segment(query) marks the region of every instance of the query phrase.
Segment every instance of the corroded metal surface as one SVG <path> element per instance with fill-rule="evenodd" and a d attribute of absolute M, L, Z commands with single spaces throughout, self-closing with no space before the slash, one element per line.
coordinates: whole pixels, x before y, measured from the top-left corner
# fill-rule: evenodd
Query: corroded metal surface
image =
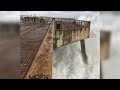
<path fill-rule="evenodd" d="M 21 74 L 21 78 L 25 78 L 24 77 L 27 72 L 27 71 L 29 68 L 38 50 L 47 32 L 48 28 L 49 25 L 47 24 L 40 24 L 38 25 L 37 23 L 37 27 L 33 28 L 31 29 L 33 30 L 28 30 L 28 32 L 20 36 L 21 37 L 20 42 L 20 48 L 21 46 L 20 51 L 21 49 L 20 55 L 21 53 L 20 58 L 21 68 L 20 70 Z M 23 31 L 22 29 L 21 31 Z"/>

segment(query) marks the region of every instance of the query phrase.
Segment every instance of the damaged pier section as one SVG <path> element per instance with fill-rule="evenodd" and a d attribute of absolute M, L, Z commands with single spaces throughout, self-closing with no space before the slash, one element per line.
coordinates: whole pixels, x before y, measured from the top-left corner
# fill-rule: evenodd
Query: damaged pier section
<path fill-rule="evenodd" d="M 20 71 L 21 73 L 21 78 L 28 79 L 52 79 L 52 63 L 53 53 L 53 49 L 73 43 L 77 41 L 80 41 L 81 43 L 81 49 L 84 61 L 87 62 L 87 57 L 85 47 L 85 43 L 84 39 L 85 39 L 89 38 L 90 34 L 90 21 L 85 21 L 70 19 L 64 19 L 52 18 L 52 20 L 48 21 L 44 19 L 46 18 L 36 18 L 35 20 L 35 17 L 29 19 L 28 17 L 26 18 L 22 18 L 21 23 L 21 28 L 20 32 L 21 42 L 20 40 L 21 48 L 21 61 L 20 59 L 21 67 Z"/>

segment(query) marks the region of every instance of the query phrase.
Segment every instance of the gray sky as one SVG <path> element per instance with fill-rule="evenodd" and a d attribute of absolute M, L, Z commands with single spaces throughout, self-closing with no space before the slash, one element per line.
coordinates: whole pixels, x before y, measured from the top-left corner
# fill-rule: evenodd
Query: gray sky
<path fill-rule="evenodd" d="M 0 11 L 0 22 L 19 22 L 20 20 L 20 12 L 18 11 Z"/>
<path fill-rule="evenodd" d="M 61 17 L 74 18 L 78 18 L 80 16 L 80 12 L 74 11 L 23 11 L 22 10 L 21 15 L 34 15 L 43 16 L 56 17 Z"/>
<path fill-rule="evenodd" d="M 105 29 L 109 29 L 116 30 L 120 28 L 120 24 L 119 26 L 120 20 L 120 11 L 20 11 L 22 12 L 18 11 L 0 11 L 0 22 L 4 21 L 5 22 L 16 22 L 20 21 L 20 15 L 36 15 L 43 16 L 56 17 L 71 18 L 75 18 L 81 20 L 89 20 L 93 22 L 91 23 L 96 23 L 95 25 L 100 26 Z M 97 20 L 97 24 L 95 21 Z"/>
<path fill-rule="evenodd" d="M 101 17 L 100 20 L 102 23 L 102 28 L 104 29 L 108 29 L 112 31 L 119 31 L 120 25 L 120 11 L 102 11 L 100 17 Z"/>
<path fill-rule="evenodd" d="M 101 14 L 107 14 L 105 13 L 110 14 L 117 16 L 119 16 L 120 15 L 120 11 L 101 11 Z"/>
<path fill-rule="evenodd" d="M 77 18 L 84 13 L 85 15 L 89 16 L 95 11 L 21 11 L 21 15 L 38 15 L 43 16 L 56 17 L 70 18 Z"/>
<path fill-rule="evenodd" d="M 81 16 L 80 20 L 81 19 L 85 19 L 85 17 L 89 17 L 90 18 L 94 16 L 94 13 L 97 13 L 93 11 L 20 11 L 22 12 L 18 11 L 0 11 L 0 21 L 10 22 L 8 21 L 16 22 L 20 20 L 19 14 L 20 16 L 20 14 L 23 15 L 36 15 L 43 16 L 56 17 L 71 18 L 76 18 L 76 19 L 80 17 Z"/>

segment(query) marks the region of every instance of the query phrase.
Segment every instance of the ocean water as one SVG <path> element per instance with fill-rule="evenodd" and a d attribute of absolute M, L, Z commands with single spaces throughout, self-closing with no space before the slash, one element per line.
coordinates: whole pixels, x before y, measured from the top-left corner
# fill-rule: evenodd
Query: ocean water
<path fill-rule="evenodd" d="M 85 20 L 90 20 L 95 22 L 91 22 L 91 25 L 90 38 L 86 39 L 85 38 L 86 52 L 88 59 L 88 64 L 85 64 L 82 59 L 81 50 L 80 41 L 74 43 L 58 48 L 54 50 L 53 55 L 53 59 L 52 74 L 52 78 L 55 79 L 99 79 L 100 77 L 100 46 L 100 32 L 99 13 L 92 13 L 92 17 L 86 17 Z M 80 17 L 79 19 L 81 19 Z"/>

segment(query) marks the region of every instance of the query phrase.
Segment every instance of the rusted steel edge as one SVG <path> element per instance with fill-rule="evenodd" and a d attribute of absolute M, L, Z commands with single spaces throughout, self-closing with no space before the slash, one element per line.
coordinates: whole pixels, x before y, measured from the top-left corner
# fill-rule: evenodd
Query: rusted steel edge
<path fill-rule="evenodd" d="M 46 37 L 50 32 L 51 29 L 52 37 L 52 43 L 50 44 L 52 44 L 50 48 L 52 49 L 53 50 L 53 36 L 54 30 L 55 26 L 54 28 L 55 19 L 53 17 L 53 20 L 52 20 L 47 32 L 42 42 L 41 46 L 40 46 L 38 51 L 35 57 L 32 62 L 32 63 L 27 72 L 24 78 L 25 79 L 29 79 L 30 74 L 31 75 L 34 75 L 34 71 L 37 66 L 35 65 L 37 65 L 36 62 L 39 62 L 38 59 L 41 55 L 42 53 L 42 49 L 44 46 L 44 44 L 45 46 L 44 41 L 48 38 Z M 52 64 L 51 66 L 50 77 L 45 77 L 43 78 L 52 79 Z M 51 58 L 51 65 L 52 63 L 52 57 Z M 53 53 L 51 52 L 52 55 L 51 56 L 53 56 Z M 51 47 L 52 47 L 52 48 L 51 48 Z"/>

